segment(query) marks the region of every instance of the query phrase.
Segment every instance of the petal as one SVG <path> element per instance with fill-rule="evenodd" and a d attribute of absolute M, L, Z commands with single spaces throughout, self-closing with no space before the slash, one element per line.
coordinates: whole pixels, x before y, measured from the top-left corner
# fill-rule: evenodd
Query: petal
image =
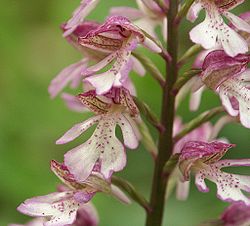
<path fill-rule="evenodd" d="M 89 192 L 82 190 L 84 191 L 79 191 L 75 192 L 74 197 L 75 200 L 79 203 L 86 203 L 90 201 L 95 194 L 95 192 Z"/>
<path fill-rule="evenodd" d="M 204 175 L 202 172 L 203 171 L 196 173 L 195 178 L 195 183 L 197 187 L 200 192 L 209 192 L 209 189 L 206 184 L 204 178 L 205 180 Z"/>
<path fill-rule="evenodd" d="M 222 200 L 225 201 L 229 202 L 238 201 L 243 201 L 246 205 L 250 205 L 250 199 L 246 196 L 243 194 L 241 190 L 243 190 L 247 192 L 250 192 L 250 177 L 248 176 L 244 176 L 227 173 L 220 171 L 216 165 L 211 164 L 205 168 L 207 169 L 203 169 L 198 173 L 199 177 L 199 184 L 202 184 L 205 178 L 210 180 L 216 184 L 217 186 L 217 197 Z"/>
<path fill-rule="evenodd" d="M 238 114 L 238 110 L 235 110 L 233 107 L 229 98 L 226 94 L 225 92 L 224 94 L 224 88 L 221 87 L 220 90 L 219 95 L 222 102 L 222 104 L 230 115 L 233 116 L 237 116 Z"/>
<path fill-rule="evenodd" d="M 167 36 L 168 32 L 167 27 L 168 29 L 168 24 L 167 17 L 164 17 L 163 21 L 162 30 L 163 39 L 166 43 L 167 41 Z"/>
<path fill-rule="evenodd" d="M 27 200 L 18 207 L 18 210 L 23 213 L 30 216 L 47 216 L 52 218 L 49 221 L 44 223 L 45 226 L 57 226 L 71 224 L 73 223 L 76 217 L 76 213 L 78 208 L 80 204 L 75 201 L 72 197 L 73 192 L 57 192 L 45 196 L 41 196 L 33 198 Z"/>
<path fill-rule="evenodd" d="M 127 197 L 121 189 L 114 185 L 111 185 L 111 191 L 112 195 L 122 202 L 126 204 L 131 204 L 131 200 Z"/>
<path fill-rule="evenodd" d="M 136 136 L 139 132 L 135 123 L 132 118 L 128 115 L 126 114 L 122 114 L 117 120 L 118 125 L 122 128 L 121 129 L 123 136 L 124 143 L 128 148 L 135 149 L 137 148 L 139 143 L 138 141 L 138 137 Z M 135 128 L 138 131 L 134 132 Z"/>
<path fill-rule="evenodd" d="M 215 47 L 216 43 L 216 38 L 218 35 L 217 31 L 215 29 L 211 29 L 211 18 L 206 13 L 206 17 L 204 21 L 192 29 L 189 34 L 190 35 L 190 39 L 195 43 L 202 45 L 205 49 L 210 49 Z"/>
<path fill-rule="evenodd" d="M 220 218 L 226 226 L 245 226 L 249 225 L 250 219 L 249 210 L 249 206 L 247 206 L 243 203 L 241 202 L 238 202 L 234 203 L 228 207 L 227 207 Z"/>
<path fill-rule="evenodd" d="M 240 76 L 241 81 L 246 82 L 246 83 L 250 82 L 250 69 L 246 69 Z"/>
<path fill-rule="evenodd" d="M 227 12 L 223 14 L 232 22 L 232 23 L 237 29 L 250 33 L 250 24 L 249 24 L 245 21 L 239 17 L 234 15 L 235 14 L 229 13 L 231 12 Z"/>
<path fill-rule="evenodd" d="M 191 90 L 192 87 L 195 83 L 195 78 L 191 78 L 180 90 L 177 94 L 176 99 L 175 108 L 179 108 L 178 107 L 183 101 L 187 96 Z"/>
<path fill-rule="evenodd" d="M 87 112 L 89 111 L 79 100 L 76 96 L 66 93 L 62 93 L 61 95 L 61 99 L 62 98 L 69 109 L 77 112 Z"/>
<path fill-rule="evenodd" d="M 135 103 L 133 99 L 133 98 L 128 90 L 124 88 L 119 88 L 119 93 L 117 99 L 118 97 L 117 103 L 118 103 L 126 107 L 129 111 L 130 115 L 135 116 L 133 117 L 137 117 L 139 115 L 139 111 L 136 104 Z"/>
<path fill-rule="evenodd" d="M 157 36 L 155 32 L 155 29 L 158 24 L 159 26 L 159 21 L 155 20 L 156 19 L 152 20 L 151 18 L 145 16 L 135 21 L 134 24 L 144 31 L 146 32 L 153 37 L 156 38 Z"/>
<path fill-rule="evenodd" d="M 145 37 L 145 39 L 143 43 L 141 44 L 150 50 L 156 53 L 161 53 L 162 51 L 162 49 L 157 45 L 159 44 L 155 44 L 157 43 L 151 39 L 147 37 Z"/>
<path fill-rule="evenodd" d="M 65 165 L 58 162 L 54 160 L 51 160 L 50 164 L 50 168 L 53 173 L 68 187 L 73 187 L 74 189 L 74 183 L 76 182 L 74 176 L 70 173 L 68 169 Z M 63 189 L 65 188 L 61 186 L 59 189 L 56 190 L 61 191 L 67 191 Z"/>
<path fill-rule="evenodd" d="M 220 92 L 224 92 L 226 96 L 226 94 L 234 97 L 238 100 L 239 104 L 240 120 L 243 126 L 250 128 L 250 90 L 246 88 L 242 82 L 238 79 L 230 79 L 222 84 L 220 87 Z"/>
<path fill-rule="evenodd" d="M 191 111 L 195 111 L 198 110 L 201 100 L 202 94 L 205 88 L 204 86 L 202 87 L 195 92 L 193 93 L 191 93 L 190 102 L 190 109 Z"/>
<path fill-rule="evenodd" d="M 127 80 L 123 81 L 123 87 L 127 89 L 129 91 L 131 95 L 136 96 L 136 89 L 133 83 L 130 78 L 131 77 L 127 77 Z"/>
<path fill-rule="evenodd" d="M 131 59 L 133 63 L 133 69 L 138 75 L 143 76 L 145 75 L 146 71 L 144 67 L 141 63 L 136 57 L 132 56 L 131 55 Z"/>
<path fill-rule="evenodd" d="M 181 181 L 177 181 L 176 197 L 178 200 L 182 200 L 183 201 L 187 199 L 188 197 L 190 186 L 190 181 L 186 181 L 182 182 Z"/>
<path fill-rule="evenodd" d="M 77 96 L 78 98 L 82 103 L 84 105 L 88 108 L 93 112 L 99 115 L 101 114 L 105 114 L 110 110 L 111 106 L 111 104 L 107 102 L 105 101 L 107 100 L 103 100 L 99 97 L 97 97 L 97 95 L 95 91 L 94 90 L 90 90 L 90 91 L 80 94 Z"/>
<path fill-rule="evenodd" d="M 246 0 L 236 0 L 232 1 L 230 0 L 218 0 L 216 3 L 217 7 L 221 9 L 222 10 L 228 11 L 233 9 L 244 2 Z"/>
<path fill-rule="evenodd" d="M 91 226 L 98 226 L 99 222 L 99 219 L 97 211 L 94 206 L 90 203 L 87 203 L 83 205 L 78 209 L 76 221 L 74 223 L 75 226 L 86 226 L 84 225 Z"/>
<path fill-rule="evenodd" d="M 143 14 L 140 10 L 129 7 L 112 7 L 110 11 L 110 15 L 112 16 L 116 15 L 114 16 L 121 16 L 126 17 L 131 20 L 135 20 L 143 16 Z"/>
<path fill-rule="evenodd" d="M 69 130 L 60 138 L 56 141 L 56 144 L 64 144 L 69 142 L 73 140 L 79 136 L 83 133 L 89 128 L 93 125 L 99 122 L 99 121 L 101 117 L 99 116 L 94 116 L 87 120 L 82 123 L 77 124 L 75 125 Z"/>
<path fill-rule="evenodd" d="M 96 88 L 96 92 L 99 96 L 100 95 L 107 93 L 112 87 L 115 81 L 116 77 L 116 75 L 112 72 L 106 72 L 104 73 L 92 76 L 89 77 L 85 79 L 88 82 Z"/>
<path fill-rule="evenodd" d="M 86 68 L 86 59 L 85 59 L 78 62 L 67 67 L 60 72 L 51 82 L 49 86 L 48 90 L 52 99 L 53 98 L 71 81 L 75 79 L 74 78 L 79 76 L 82 73 L 80 72 Z"/>
<path fill-rule="evenodd" d="M 84 76 L 89 75 L 102 69 L 112 62 L 112 61 L 117 55 L 117 53 L 114 53 L 110 54 L 102 60 L 90 67 L 83 71 L 82 72 L 82 73 Z"/>
<path fill-rule="evenodd" d="M 111 86 L 117 87 L 121 87 L 122 85 L 122 80 L 125 80 L 129 70 L 127 72 L 126 68 L 129 64 L 129 60 L 131 53 L 131 51 L 125 48 L 118 52 L 117 53 L 117 58 L 114 64 L 110 70 L 101 74 L 91 76 L 85 79 L 87 81 L 93 85 L 96 89 L 96 93 L 99 95 L 106 93 L 113 87 Z M 128 43 L 127 48 L 131 48 L 130 47 L 132 43 Z"/>
<path fill-rule="evenodd" d="M 46 219 L 41 217 L 37 218 L 36 218 L 32 220 L 25 224 L 10 224 L 7 226 L 44 226 L 45 220 Z"/>
<path fill-rule="evenodd" d="M 101 168 L 101 172 L 106 179 L 110 178 L 113 172 L 116 172 L 121 170 L 125 167 L 126 163 L 126 155 L 124 147 L 120 141 L 116 138 L 115 131 L 115 123 L 113 119 L 117 117 L 117 116 L 110 117 L 110 118 L 104 121 L 101 127 L 100 128 L 100 138 L 97 143 L 97 147 L 99 150 L 100 154 Z"/>
<path fill-rule="evenodd" d="M 84 182 L 89 175 L 91 174 L 92 170 L 100 155 L 100 154 L 97 149 L 96 151 L 96 146 L 95 141 L 93 137 L 94 133 L 91 138 L 83 144 L 75 148 L 68 152 L 64 155 L 64 161 L 69 170 L 74 176 L 76 180 L 80 182 Z"/>
<path fill-rule="evenodd" d="M 194 22 L 197 18 L 199 14 L 202 9 L 202 7 L 201 3 L 197 2 L 194 2 L 191 7 L 190 7 L 186 17 L 189 21 Z"/>
<path fill-rule="evenodd" d="M 234 166 L 234 167 L 237 166 L 250 166 L 250 159 L 236 159 L 230 160 L 226 159 L 228 160 L 221 160 L 217 163 L 214 163 L 214 167 L 215 166 L 219 168 L 229 167 Z"/>
<path fill-rule="evenodd" d="M 214 125 L 209 138 L 208 140 L 211 141 L 215 139 L 218 135 L 220 131 L 221 131 L 224 126 L 231 122 L 232 122 L 233 118 L 230 116 L 224 116 L 220 118 L 215 124 L 216 125 Z"/>
<path fill-rule="evenodd" d="M 67 23 L 65 27 L 67 29 L 64 33 L 63 36 L 65 37 L 72 33 L 76 28 L 85 18 L 96 6 L 98 4 L 99 0 L 82 0 L 79 7 L 73 12 L 73 16 L 72 17 Z"/>

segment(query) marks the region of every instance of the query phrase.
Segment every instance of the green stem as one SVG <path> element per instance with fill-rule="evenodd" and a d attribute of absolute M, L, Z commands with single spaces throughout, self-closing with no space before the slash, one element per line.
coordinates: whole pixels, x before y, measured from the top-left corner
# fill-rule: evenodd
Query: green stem
<path fill-rule="evenodd" d="M 152 211 L 151 210 L 148 202 L 141 194 L 137 192 L 133 185 L 124 179 L 120 178 L 121 177 L 112 176 L 112 183 L 117 186 L 124 191 L 126 191 L 130 198 L 132 199 L 140 205 L 148 212 Z"/>
<path fill-rule="evenodd" d="M 166 60 L 167 67 L 166 70 L 168 72 L 166 78 L 166 82 L 163 88 L 162 106 L 161 119 L 161 123 L 165 129 L 159 136 L 158 155 L 155 162 L 154 172 L 151 195 L 150 204 L 152 211 L 147 213 L 146 226 L 162 226 L 164 208 L 165 204 L 165 197 L 167 184 L 170 174 L 164 174 L 164 166 L 172 154 L 173 144 L 172 136 L 173 132 L 173 125 L 175 110 L 175 95 L 173 95 L 172 90 L 174 84 L 177 78 L 178 74 L 177 56 L 178 50 L 178 26 L 176 26 L 175 20 L 178 10 L 179 0 L 171 0 L 169 9 L 168 14 L 168 52 L 171 57 L 171 62 Z"/>
<path fill-rule="evenodd" d="M 194 2 L 196 0 L 186 0 L 184 4 L 182 6 L 179 12 L 176 17 L 176 23 L 180 23 L 180 22 L 184 16 L 186 16 L 187 13 L 190 8 Z"/>
<path fill-rule="evenodd" d="M 174 95 L 178 95 L 177 94 L 182 87 L 193 77 L 198 74 L 201 73 L 201 69 L 192 69 L 188 71 L 187 71 L 180 77 L 178 79 L 174 85 L 172 91 Z"/>
<path fill-rule="evenodd" d="M 187 124 L 186 125 L 183 130 L 174 137 L 174 142 L 176 142 L 189 133 L 200 126 L 204 123 L 209 121 L 214 117 L 223 112 L 224 112 L 224 108 L 222 107 L 217 107 L 201 114 Z"/>
<path fill-rule="evenodd" d="M 196 44 L 192 46 L 183 54 L 183 56 L 179 59 L 178 64 L 180 68 L 187 60 L 189 60 L 189 58 L 195 55 L 200 52 L 203 48 L 200 45 Z"/>
<path fill-rule="evenodd" d="M 161 124 L 157 117 L 154 113 L 149 107 L 148 105 L 136 97 L 134 95 L 133 99 L 139 110 L 145 117 L 148 121 L 150 123 L 156 128 L 160 131 L 159 132 L 163 131 L 164 129 L 164 128 Z"/>

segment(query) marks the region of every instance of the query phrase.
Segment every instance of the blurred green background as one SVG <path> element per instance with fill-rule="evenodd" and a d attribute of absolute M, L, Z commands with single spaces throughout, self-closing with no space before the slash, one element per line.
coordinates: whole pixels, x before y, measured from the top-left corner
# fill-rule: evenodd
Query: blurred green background
<path fill-rule="evenodd" d="M 79 60 L 81 56 L 62 38 L 59 25 L 70 17 L 72 10 L 79 4 L 79 0 L 46 0 L 40 1 L 22 0 L 1 0 L 0 13 L 1 17 L 0 24 L 0 118 L 0 170 L 1 174 L 0 197 L 0 225 L 4 226 L 10 223 L 25 223 L 29 218 L 20 214 L 16 210 L 17 205 L 27 198 L 38 195 L 44 195 L 54 191 L 59 181 L 49 170 L 49 160 L 54 159 L 61 161 L 65 152 L 83 141 L 84 136 L 67 145 L 55 146 L 55 140 L 74 124 L 85 119 L 87 115 L 69 111 L 60 98 L 50 100 L 47 90 L 48 84 L 57 73 L 66 66 Z M 215 196 L 215 186 L 209 184 L 212 189 L 208 194 L 199 193 L 193 185 L 187 202 L 177 201 L 173 194 L 168 201 L 165 210 L 164 225 L 175 226 L 193 226 L 206 219 L 218 217 L 227 204 L 219 201 Z M 102 194 L 98 194 L 93 200 L 100 215 L 100 226 L 135 226 L 144 225 L 145 217 L 144 211 L 136 204 L 126 206 L 113 199 Z M 142 146 L 136 151 L 128 151 L 128 163 L 126 169 L 119 174 L 130 181 L 149 198 L 153 166 L 151 157 Z M 226 125 L 220 135 L 228 138 L 232 143 L 236 143 L 237 147 L 226 156 L 233 157 L 250 157 L 250 132 L 239 125 Z M 159 87 L 148 74 L 143 78 L 131 75 L 137 87 L 138 96 L 148 103 L 155 112 L 159 113 L 161 98 Z M 182 104 L 178 112 L 186 123 L 199 113 L 213 106 L 217 106 L 221 103 L 214 94 L 208 91 L 203 96 L 201 106 L 198 112 L 192 113 L 188 112 L 188 97 Z M 103 0 L 92 14 L 89 18 L 101 21 L 107 16 L 110 6 L 120 5 L 135 6 L 135 2 L 131 0 Z M 188 39 L 188 30 L 193 26 L 189 23 L 183 23 L 181 27 L 181 41 L 180 54 L 192 44 Z M 237 8 L 236 12 L 243 12 L 250 8 L 250 3 L 246 3 Z M 157 58 L 152 58 L 163 72 L 165 64 Z M 155 129 L 151 128 L 152 134 L 156 137 Z M 243 169 L 245 173 L 250 173 L 249 169 Z"/>

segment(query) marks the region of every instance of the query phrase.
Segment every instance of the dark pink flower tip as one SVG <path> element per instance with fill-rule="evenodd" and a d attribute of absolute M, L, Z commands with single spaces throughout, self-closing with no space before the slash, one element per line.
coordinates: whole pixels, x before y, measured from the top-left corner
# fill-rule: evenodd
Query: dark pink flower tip
<path fill-rule="evenodd" d="M 221 158 L 224 155 L 227 150 L 235 146 L 234 144 L 228 144 L 216 141 L 210 143 L 199 141 L 188 141 L 184 146 L 181 152 L 180 159 L 180 160 L 197 159 L 195 160 L 202 159 L 206 160 L 207 158 L 216 156 L 221 154 L 223 155 L 219 157 Z"/>
<path fill-rule="evenodd" d="M 100 23 L 93 21 L 85 21 L 83 22 L 77 26 L 75 30 L 69 35 L 71 36 L 80 37 L 85 36 L 91 31 L 95 30 L 100 24 Z M 63 32 L 67 31 L 67 28 L 66 23 L 62 23 L 64 24 L 61 24 L 60 28 L 61 28 Z"/>
<path fill-rule="evenodd" d="M 76 221 L 74 222 L 74 226 L 96 226 L 100 223 L 99 222 L 98 214 L 94 206 L 90 203 L 83 205 L 77 212 Z"/>
<path fill-rule="evenodd" d="M 239 15 L 239 17 L 248 23 L 250 23 L 250 11 L 243 13 Z"/>
<path fill-rule="evenodd" d="M 247 66 L 247 65 L 250 61 L 250 55 L 244 54 L 240 54 L 234 57 L 231 57 L 226 54 L 223 50 L 217 50 L 209 53 L 206 57 L 203 63 L 202 68 L 203 70 L 201 74 L 202 81 L 211 89 L 216 90 L 223 83 L 229 79 L 233 78 L 240 75 L 240 74 L 246 70 Z"/>
<path fill-rule="evenodd" d="M 218 63 L 218 68 L 222 67 L 220 66 L 223 65 L 227 65 L 242 64 L 243 67 L 250 62 L 250 56 L 246 54 L 240 54 L 234 57 L 232 57 L 228 55 L 222 50 L 217 50 L 210 52 L 205 58 L 202 67 L 202 69 L 205 70 L 209 67 L 215 64 L 217 65 Z"/>
<path fill-rule="evenodd" d="M 225 210 L 221 217 L 221 219 L 226 226 L 237 226 L 246 225 L 250 223 L 250 207 L 246 205 L 242 202 L 237 202 L 225 209 Z"/>
<path fill-rule="evenodd" d="M 54 160 L 51 160 L 50 165 L 51 170 L 56 174 L 58 178 L 64 181 L 64 180 L 70 182 L 76 182 L 75 178 L 74 178 L 73 174 L 71 174 L 69 170 L 65 164 L 64 163 L 60 163 Z"/>

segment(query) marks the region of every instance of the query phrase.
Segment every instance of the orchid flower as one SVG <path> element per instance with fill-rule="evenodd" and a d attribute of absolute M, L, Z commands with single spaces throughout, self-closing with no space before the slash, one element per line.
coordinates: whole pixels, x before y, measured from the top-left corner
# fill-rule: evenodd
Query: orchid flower
<path fill-rule="evenodd" d="M 246 205 L 250 205 L 250 199 L 242 193 L 242 189 L 243 190 L 250 193 L 250 176 L 246 176 L 233 174 L 224 172 L 221 169 L 225 167 L 236 166 L 250 166 L 250 159 L 226 160 L 220 160 L 228 150 L 230 148 L 235 146 L 232 144 L 228 144 L 216 141 L 210 143 L 199 141 L 191 141 L 186 143 L 182 149 L 179 161 L 179 168 L 182 173 L 184 182 L 190 180 L 190 173 L 193 173 L 195 176 L 195 182 L 198 189 L 202 192 L 208 192 L 209 190 L 205 182 L 205 178 L 209 180 L 216 184 L 217 188 L 217 197 L 224 201 L 230 202 L 241 201 L 245 203 Z"/>
<path fill-rule="evenodd" d="M 50 219 L 44 223 L 45 226 L 74 225 L 88 226 L 92 225 L 94 226 L 98 224 L 98 217 L 95 208 L 89 202 L 96 192 L 104 192 L 113 196 L 126 203 L 130 202 L 128 198 L 120 191 L 120 189 L 103 179 L 102 175 L 98 171 L 98 164 L 84 183 L 78 183 L 65 165 L 52 160 L 51 163 L 51 169 L 66 186 L 60 187 L 59 192 L 55 192 L 48 195 L 36 197 L 28 199 L 19 206 L 18 209 L 21 213 L 31 216 L 38 217 L 44 217 Z"/>
<path fill-rule="evenodd" d="M 105 53 L 109 53 L 108 56 L 96 64 L 83 71 L 83 75 L 87 77 L 85 80 L 94 86 L 98 95 L 106 93 L 113 87 L 123 87 L 126 80 L 127 81 L 129 73 L 131 69 L 137 70 L 138 74 L 143 74 L 146 72 L 138 60 L 131 55 L 132 51 L 136 48 L 138 44 L 142 44 L 154 52 L 161 52 L 161 48 L 152 40 L 143 33 L 141 29 L 132 24 L 129 20 L 124 17 L 118 16 L 112 16 L 107 19 L 105 23 L 101 25 L 96 29 L 91 31 L 85 36 L 79 38 L 79 42 L 82 46 Z M 101 74 L 96 73 L 108 66 L 112 67 Z"/>
<path fill-rule="evenodd" d="M 193 42 L 202 45 L 206 49 L 223 49 L 229 55 L 233 57 L 241 53 L 246 53 L 248 50 L 248 46 L 246 40 L 224 22 L 223 15 L 238 29 L 245 32 L 250 33 L 250 25 L 242 19 L 229 12 L 229 11 L 245 1 L 241 0 L 237 0 L 233 1 L 229 0 L 196 0 L 191 7 L 187 16 L 190 21 L 195 21 L 199 13 L 203 8 L 206 12 L 206 17 L 204 21 L 195 27 L 190 31 L 190 37 Z"/>
<path fill-rule="evenodd" d="M 124 89 L 114 89 L 105 96 L 111 97 L 113 98 L 104 98 L 96 95 L 95 91 L 91 91 L 78 95 L 83 104 L 96 114 L 95 116 L 85 121 L 74 126 L 59 139 L 56 143 L 61 144 L 67 143 L 73 140 L 95 124 L 98 124 L 92 136 L 84 143 L 65 154 L 65 164 L 74 175 L 78 181 L 84 181 L 90 174 L 94 166 L 97 162 L 100 162 L 100 173 L 102 173 L 105 178 L 110 178 L 113 172 L 122 170 L 126 164 L 126 153 L 123 145 L 117 138 L 115 132 L 116 127 L 118 124 L 122 131 L 125 146 L 134 150 L 138 145 L 138 141 L 140 137 L 137 127 L 133 119 L 138 116 L 138 110 L 127 90 L 123 88 Z"/>
<path fill-rule="evenodd" d="M 64 192 L 55 192 L 48 195 L 36 197 L 34 198 L 28 199 L 19 206 L 18 209 L 21 213 L 31 216 L 38 217 L 49 217 L 49 221 L 43 224 L 46 226 L 51 225 L 63 225 L 72 224 L 75 220 L 77 211 L 82 203 L 83 206 L 84 202 L 81 203 L 74 198 L 75 192 L 71 191 L 66 191 Z M 81 193 L 82 195 L 81 199 L 84 201 L 85 197 L 87 202 L 89 198 L 86 194 Z"/>
<path fill-rule="evenodd" d="M 111 52 L 103 52 L 102 49 L 100 51 L 94 50 L 91 48 L 85 47 L 79 44 L 78 39 L 81 37 L 85 37 L 88 33 L 96 29 L 101 25 L 96 22 L 88 21 L 84 21 L 83 23 L 79 24 L 77 28 L 71 34 L 66 37 L 66 40 L 81 53 L 83 54 L 83 59 L 63 69 L 51 82 L 48 89 L 51 97 L 53 98 L 59 94 L 70 82 L 70 88 L 77 88 L 81 82 L 82 83 L 85 91 L 88 91 L 90 88 L 86 89 L 86 86 L 90 86 L 87 81 L 83 81 L 84 76 L 82 72 L 86 71 L 89 66 L 90 62 L 94 62 L 98 64 L 100 62 L 108 56 Z M 130 55 L 130 59 L 126 69 L 122 72 L 128 74 L 130 70 L 134 70 L 138 75 L 142 76 L 145 74 L 145 70 L 141 63 L 134 57 Z M 131 93 L 136 94 L 135 89 L 129 77 L 124 77 L 123 86 L 130 90 Z M 68 103 L 69 97 L 68 99 L 66 95 L 66 104 L 73 110 L 82 111 L 76 106 L 71 104 L 72 97 Z M 62 26 L 62 30 L 66 31 L 66 26 L 64 23 Z M 61 98 L 65 99 L 65 93 Z"/>
<path fill-rule="evenodd" d="M 224 126 L 227 123 L 232 120 L 228 117 L 223 117 L 217 121 L 215 125 L 213 125 L 210 123 L 205 123 L 191 132 L 189 133 L 181 139 L 174 145 L 173 154 L 179 154 L 187 142 L 193 141 L 197 141 L 208 142 L 212 141 L 216 138 L 220 131 Z M 176 184 L 176 195 L 177 199 L 182 200 L 186 200 L 188 196 L 189 193 L 190 181 L 185 181 L 181 180 L 182 176 L 180 171 L 177 166 L 175 170 L 172 174 L 172 178 L 175 180 L 174 184 Z M 176 118 L 174 122 L 174 127 L 173 134 L 174 136 L 183 129 L 184 126 L 183 126 L 180 118 Z"/>
<path fill-rule="evenodd" d="M 228 112 L 232 116 L 239 116 L 241 122 L 244 127 L 250 128 L 250 93 L 249 86 L 250 76 L 250 72 L 247 68 L 247 65 L 250 60 L 249 55 L 239 55 L 233 58 L 228 56 L 222 51 L 213 51 L 206 57 L 202 67 L 203 71 L 201 75 L 201 82 L 209 88 L 215 91 L 220 97 L 223 105 Z"/>
<path fill-rule="evenodd" d="M 67 226 L 97 226 L 99 223 L 99 219 L 98 214 L 93 204 L 91 203 L 87 203 L 83 205 L 77 210 L 76 217 L 76 218 L 72 224 L 67 224 Z M 50 222 L 48 222 L 46 217 L 37 217 L 30 221 L 25 224 L 11 224 L 8 226 L 38 226 L 51 225 Z M 62 224 L 59 222 L 60 225 L 65 225 L 63 224 Z"/>
<path fill-rule="evenodd" d="M 110 13 L 111 15 L 122 16 L 126 17 L 132 21 L 136 25 L 149 34 L 154 37 L 157 37 L 155 30 L 157 26 L 162 26 L 162 34 L 165 40 L 166 40 L 167 36 L 167 18 L 165 13 L 154 0 L 136 0 L 139 9 L 137 9 L 129 7 L 115 7 L 111 8 Z M 169 3 L 168 1 L 164 1 L 163 3 L 166 9 L 168 8 Z"/>

